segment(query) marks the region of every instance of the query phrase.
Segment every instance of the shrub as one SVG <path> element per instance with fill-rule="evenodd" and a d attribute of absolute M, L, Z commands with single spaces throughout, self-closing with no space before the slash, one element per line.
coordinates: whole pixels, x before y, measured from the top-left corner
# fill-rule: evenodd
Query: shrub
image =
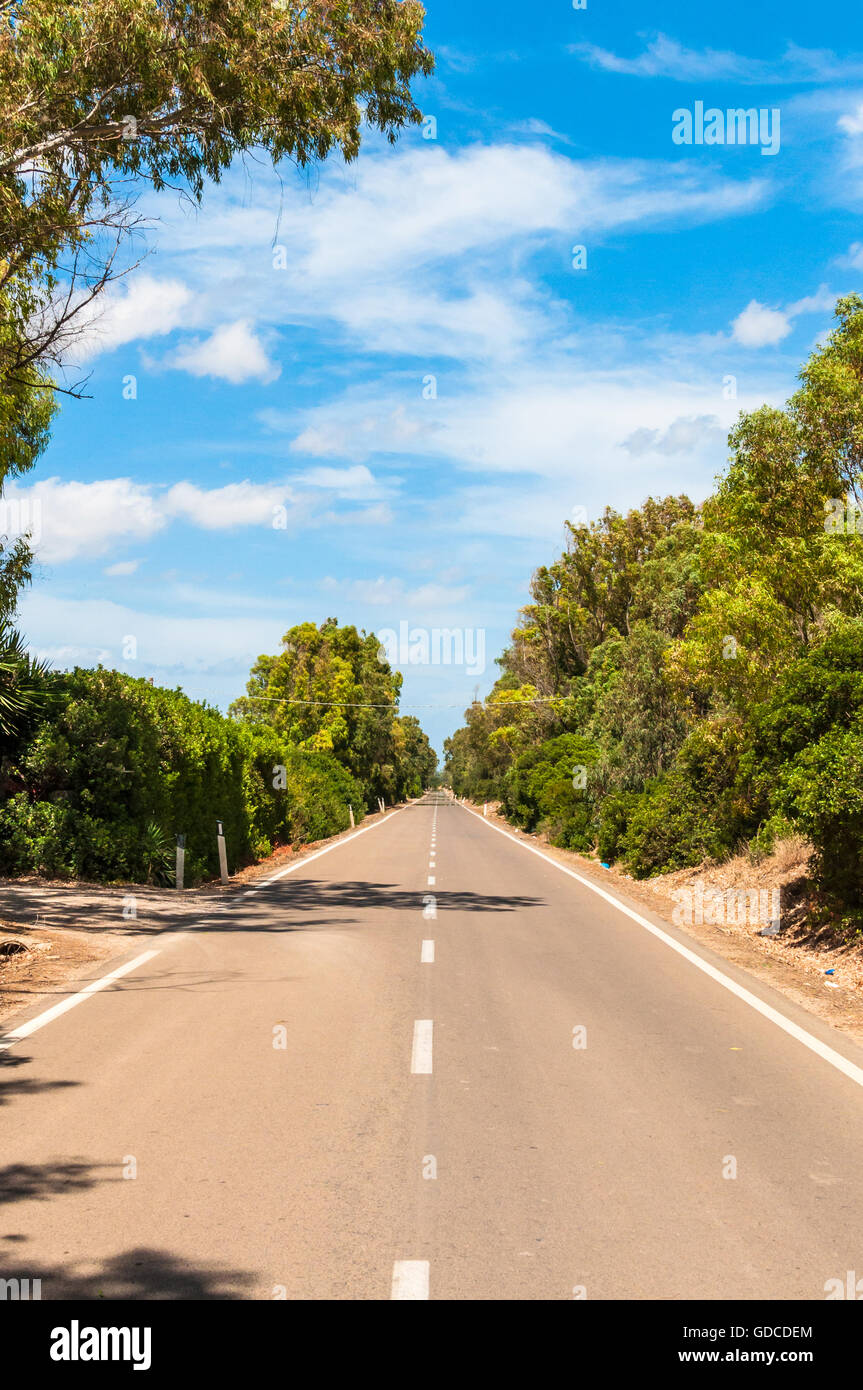
<path fill-rule="evenodd" d="M 576 734 L 564 734 L 544 742 L 521 755 L 503 779 L 502 808 L 507 818 L 529 830 L 544 830 L 552 844 L 584 852 L 592 848 L 594 836 L 592 803 L 590 798 L 589 771 L 596 761 L 597 753 L 595 745 Z M 574 776 L 579 768 L 586 768 L 587 782 L 583 789 L 574 785 Z"/>
<path fill-rule="evenodd" d="M 863 624 L 862 620 L 834 617 L 820 644 L 782 671 L 769 698 L 754 711 L 751 747 L 741 766 L 769 801 L 771 813 L 782 817 L 814 843 L 812 866 L 815 883 L 825 892 L 856 910 L 863 907 Z"/>
<path fill-rule="evenodd" d="M 600 859 L 606 863 L 612 863 L 620 856 L 627 828 L 632 811 L 639 798 L 638 794 L 616 791 L 608 794 L 602 801 L 600 806 L 597 836 L 597 851 Z"/>
<path fill-rule="evenodd" d="M 863 729 L 862 725 L 850 730 L 833 728 L 813 746 L 804 750 L 782 773 L 776 800 L 798 828 L 814 845 L 812 864 L 814 881 L 823 891 L 858 912 L 863 906 Z"/>
<path fill-rule="evenodd" d="M 668 774 L 654 780 L 627 805 L 626 830 L 618 839 L 617 850 L 631 873 L 640 878 L 696 865 L 705 859 L 721 860 L 734 853 L 741 841 L 753 833 L 759 821 L 739 783 L 740 754 L 745 732 L 739 719 L 732 715 L 710 719 L 696 726 L 686 738 Z"/>
<path fill-rule="evenodd" d="M 348 825 L 348 801 L 361 816 L 363 790 L 331 754 L 285 749 L 274 730 L 245 728 L 207 705 L 118 672 L 100 669 L 59 674 L 52 679 L 49 709 L 28 740 L 3 762 L 3 779 L 12 794 L 0 810 L 0 871 L 10 874 L 33 872 L 50 876 L 147 882 L 170 873 L 175 835 L 185 834 L 187 882 L 218 873 L 216 821 L 223 821 L 230 865 L 235 867 L 267 853 L 275 843 L 325 837 Z M 285 767 L 284 778 L 276 779 L 276 767 Z"/>

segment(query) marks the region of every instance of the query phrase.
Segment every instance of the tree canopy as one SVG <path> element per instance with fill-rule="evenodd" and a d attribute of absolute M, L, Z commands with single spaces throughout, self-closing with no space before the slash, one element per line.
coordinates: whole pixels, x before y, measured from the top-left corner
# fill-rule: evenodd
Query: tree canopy
<path fill-rule="evenodd" d="M 835 329 L 801 370 L 799 387 L 783 411 L 767 406 L 741 415 L 729 438 L 731 459 L 712 496 L 698 506 L 685 497 L 652 499 L 623 516 L 609 509 L 590 525 L 568 526 L 567 551 L 554 563 L 538 570 L 491 695 L 466 711 L 466 724 L 445 745 L 448 775 L 457 793 L 498 798 L 516 822 L 546 829 L 558 843 L 593 846 L 641 876 L 725 856 L 746 845 L 761 853 L 778 833 L 794 826 L 813 840 L 815 873 L 822 890 L 863 922 L 863 831 L 859 808 L 863 742 L 863 519 L 858 508 L 863 450 L 863 299 L 853 294 L 837 301 Z M 587 770 L 585 787 L 572 786 L 563 775 L 568 736 L 584 740 L 572 759 Z"/>
<path fill-rule="evenodd" d="M 403 677 L 384 660 L 378 639 L 330 618 L 319 626 L 309 622 L 291 628 L 282 638 L 282 649 L 277 655 L 261 655 L 253 666 L 245 695 L 232 704 L 231 713 L 247 724 L 273 728 L 289 746 L 312 751 L 331 751 L 365 787 L 370 806 L 381 796 L 390 802 L 408 794 L 418 794 L 430 781 L 438 761 L 416 719 L 398 716 L 398 701 Z"/>

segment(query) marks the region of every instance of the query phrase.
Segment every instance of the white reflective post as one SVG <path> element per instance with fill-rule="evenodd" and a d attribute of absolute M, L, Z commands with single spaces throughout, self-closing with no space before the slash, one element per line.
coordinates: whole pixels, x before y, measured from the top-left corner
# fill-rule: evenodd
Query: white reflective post
<path fill-rule="evenodd" d="M 226 848 L 222 822 L 217 820 L 217 838 L 221 880 L 223 885 L 227 885 L 228 881 L 228 873 L 226 853 Z"/>

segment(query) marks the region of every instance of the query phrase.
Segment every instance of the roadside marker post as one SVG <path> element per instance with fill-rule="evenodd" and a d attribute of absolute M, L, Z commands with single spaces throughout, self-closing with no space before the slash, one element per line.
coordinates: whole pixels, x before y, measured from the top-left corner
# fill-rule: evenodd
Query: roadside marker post
<path fill-rule="evenodd" d="M 176 889 L 179 891 L 183 890 L 184 882 L 185 835 L 177 835 L 176 840 Z"/>
<path fill-rule="evenodd" d="M 221 880 L 222 885 L 228 885 L 228 873 L 225 841 L 222 821 L 217 821 L 217 838 L 219 859 Z"/>
<path fill-rule="evenodd" d="M 350 825 L 352 829 L 355 827 L 355 822 L 353 809 L 351 804 L 349 804 L 349 809 Z"/>

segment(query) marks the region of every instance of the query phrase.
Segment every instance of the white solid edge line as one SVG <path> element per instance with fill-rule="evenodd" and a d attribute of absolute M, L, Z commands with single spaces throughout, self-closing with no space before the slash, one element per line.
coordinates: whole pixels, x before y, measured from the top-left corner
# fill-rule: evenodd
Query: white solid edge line
<path fill-rule="evenodd" d="M 147 961 L 158 955 L 158 951 L 146 951 L 141 955 L 114 970 L 80 990 L 59 1004 L 55 1004 L 19 1027 L 0 1035 L 0 1052 L 5 1052 L 16 1043 L 29 1036 L 59 1017 L 101 990 L 106 990 L 108 985 L 137 969 L 139 965 L 146 965 Z M 366 830 L 373 830 L 404 810 L 404 806 L 399 806 L 398 810 L 393 810 L 382 820 L 375 820 L 371 826 L 364 826 L 341 840 L 337 840 L 310 855 L 305 855 L 287 869 L 283 869 L 243 892 L 242 897 L 247 898 L 260 888 L 264 888 L 298 869 L 312 860 L 317 859 L 351 840 L 356 840 L 357 835 L 364 835 Z M 207 923 L 196 923 L 205 927 Z M 225 902 L 225 909 L 230 906 Z M 223 909 L 217 907 L 217 912 Z"/>
<path fill-rule="evenodd" d="M 462 807 L 488 828 L 501 834 L 523 849 L 535 855 L 589 889 L 610 903 L 719 984 L 856 1083 L 863 1087 L 863 1069 L 801 1027 L 658 927 L 624 904 L 613 895 L 543 852 L 499 827 L 467 807 Z"/>
<path fill-rule="evenodd" d="M 159 954 L 159 950 L 150 950 L 98 980 L 19 1027 L 1 1035 L 0 1052 L 7 1050 L 16 1043 L 65 1013 L 91 995 L 102 990 L 115 981 Z M 380 820 L 366 826 L 310 855 L 304 856 L 292 865 L 247 890 L 241 896 L 248 897 L 260 888 L 271 884 L 331 850 L 384 823 L 405 808 L 399 807 Z M 206 920 L 195 925 L 207 925 Z M 232 905 L 225 904 L 226 909 Z"/>
<path fill-rule="evenodd" d="M 421 963 L 434 963 L 435 957 L 435 945 L 434 940 L 423 940 L 421 950 Z"/>
<path fill-rule="evenodd" d="M 123 965 L 25 1023 L 5 1034 L 0 1050 L 6 1050 L 16 1042 L 30 1035 L 86 999 L 137 968 L 159 954 L 159 950 L 149 950 Z"/>
<path fill-rule="evenodd" d="M 386 815 L 382 820 L 377 821 L 354 832 L 309 855 L 303 856 L 295 863 L 253 886 L 245 896 L 259 889 L 270 885 L 307 864 L 362 835 L 381 826 L 394 816 L 399 814 L 406 808 L 402 806 Z"/>
<path fill-rule="evenodd" d="M 424 1301 L 429 1299 L 429 1282 L 430 1266 L 428 1261 L 408 1261 L 394 1261 L 392 1281 L 391 1300 L 404 1301 Z"/>
<path fill-rule="evenodd" d="M 414 1028 L 411 1061 L 411 1074 L 432 1074 L 433 1036 L 433 1022 L 429 1020 L 417 1020 L 414 1024 Z"/>

